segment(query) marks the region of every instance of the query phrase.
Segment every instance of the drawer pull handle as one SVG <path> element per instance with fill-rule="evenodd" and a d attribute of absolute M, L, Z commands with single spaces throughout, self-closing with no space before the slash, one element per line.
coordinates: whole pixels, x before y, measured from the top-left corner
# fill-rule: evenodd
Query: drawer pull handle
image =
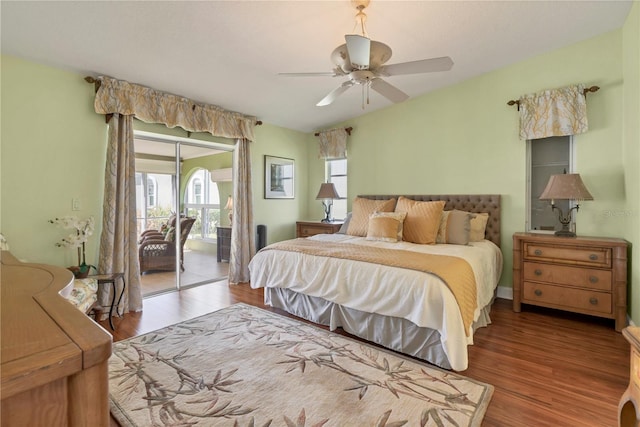
<path fill-rule="evenodd" d="M 594 297 L 591 297 L 589 301 L 591 305 L 597 305 L 598 303 L 598 299 Z"/>
<path fill-rule="evenodd" d="M 534 272 L 534 274 L 538 276 L 542 275 L 542 270 L 538 269 L 537 268 Z"/>
<path fill-rule="evenodd" d="M 595 284 L 596 283 L 598 282 L 598 277 L 594 276 L 590 276 L 589 279 L 590 282 Z"/>
<path fill-rule="evenodd" d="M 598 255 L 596 254 L 591 254 L 589 257 L 590 260 L 594 261 L 598 259 Z"/>
<path fill-rule="evenodd" d="M 540 296 L 542 295 L 542 291 L 538 289 L 537 288 L 534 292 L 534 293 L 536 296 Z"/>
<path fill-rule="evenodd" d="M 542 254 L 542 250 L 538 249 L 537 248 L 534 252 L 535 255 L 537 256 L 541 256 Z"/>

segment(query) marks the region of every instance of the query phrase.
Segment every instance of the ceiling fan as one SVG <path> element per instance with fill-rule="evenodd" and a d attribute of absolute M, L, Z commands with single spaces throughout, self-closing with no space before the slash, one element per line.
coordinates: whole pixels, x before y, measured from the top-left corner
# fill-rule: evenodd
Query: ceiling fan
<path fill-rule="evenodd" d="M 440 57 L 387 65 L 383 65 L 391 58 L 392 52 L 390 47 L 384 43 L 372 40 L 366 37 L 365 28 L 366 15 L 363 10 L 369 5 L 369 0 L 352 0 L 358 11 L 356 18 L 361 27 L 361 35 L 353 34 L 345 35 L 346 43 L 337 47 L 331 54 L 331 60 L 336 66 L 331 73 L 280 73 L 281 75 L 296 76 L 345 76 L 349 78 L 318 102 L 316 106 L 323 106 L 330 105 L 343 93 L 354 85 L 362 85 L 363 93 L 363 109 L 366 88 L 366 103 L 369 104 L 368 91 L 369 87 L 394 103 L 404 102 L 410 96 L 381 78 L 384 77 L 402 75 L 447 71 L 452 68 L 453 62 L 450 57 Z"/>

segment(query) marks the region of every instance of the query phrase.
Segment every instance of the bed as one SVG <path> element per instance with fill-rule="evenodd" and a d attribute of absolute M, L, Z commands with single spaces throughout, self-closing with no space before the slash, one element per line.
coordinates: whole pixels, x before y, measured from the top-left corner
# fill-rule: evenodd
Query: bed
<path fill-rule="evenodd" d="M 260 250 L 250 263 L 251 283 L 252 288 L 264 288 L 265 303 L 316 323 L 328 326 L 332 330 L 340 327 L 351 334 L 400 352 L 419 358 L 446 369 L 461 371 L 468 368 L 467 346 L 472 344 L 475 330 L 490 323 L 489 313 L 502 270 L 502 254 L 500 250 L 500 195 L 366 195 L 357 197 L 374 202 L 402 198 L 412 203 L 443 201 L 445 212 L 462 211 L 488 215 L 483 236 L 467 244 L 419 244 L 403 241 L 393 242 L 368 240 L 364 237 L 345 234 L 322 235 L 276 243 Z M 423 263 L 422 256 L 456 261 L 453 276 L 434 267 L 414 267 Z M 379 258 L 370 259 L 368 255 L 346 260 L 335 254 L 343 249 L 379 253 Z M 464 291 L 452 285 L 459 272 L 468 270 L 473 284 Z M 399 265 L 382 259 L 404 259 Z M 476 305 L 469 309 L 469 299 Z"/>

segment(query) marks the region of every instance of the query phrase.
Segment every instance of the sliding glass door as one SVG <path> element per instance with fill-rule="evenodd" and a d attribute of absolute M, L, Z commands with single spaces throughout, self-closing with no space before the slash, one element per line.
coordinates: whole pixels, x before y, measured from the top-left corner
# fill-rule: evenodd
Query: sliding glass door
<path fill-rule="evenodd" d="M 138 254 L 141 270 L 142 289 L 145 296 L 224 279 L 228 276 L 228 260 L 221 260 L 217 253 L 218 245 L 217 231 L 223 226 L 229 226 L 220 219 L 227 216 L 226 205 L 221 205 L 221 196 L 227 198 L 233 188 L 231 182 L 214 182 L 210 172 L 231 164 L 233 146 L 216 144 L 139 132 L 135 132 L 137 221 L 139 241 Z"/>

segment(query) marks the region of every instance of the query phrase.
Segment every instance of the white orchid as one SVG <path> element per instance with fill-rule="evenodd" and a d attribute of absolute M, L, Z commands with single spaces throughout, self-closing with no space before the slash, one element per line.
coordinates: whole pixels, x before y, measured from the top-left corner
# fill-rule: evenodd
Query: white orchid
<path fill-rule="evenodd" d="M 78 248 L 78 266 L 86 266 L 85 251 L 85 244 L 93 233 L 95 228 L 95 221 L 92 216 L 84 220 L 80 220 L 75 216 L 64 216 L 49 221 L 50 223 L 55 224 L 59 227 L 65 229 L 73 229 L 75 232 L 57 242 L 55 246 L 62 247 Z"/>

